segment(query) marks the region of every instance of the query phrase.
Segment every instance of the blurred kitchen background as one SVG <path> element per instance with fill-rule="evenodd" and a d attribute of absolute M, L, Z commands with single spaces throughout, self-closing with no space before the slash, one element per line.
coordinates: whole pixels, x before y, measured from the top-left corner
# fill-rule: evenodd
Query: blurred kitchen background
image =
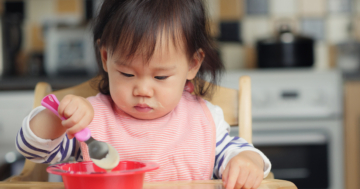
<path fill-rule="evenodd" d="M 250 75 L 252 80 L 253 145 L 262 150 L 272 161 L 275 178 L 289 180 L 295 183 L 299 188 L 336 189 L 353 189 L 360 188 L 360 47 L 360 0 L 204 0 L 209 13 L 211 33 L 215 39 L 219 54 L 227 70 L 219 85 L 238 89 L 238 78 L 242 75 Z M 38 81 L 50 82 L 54 90 L 69 87 L 85 81 L 95 76 L 97 72 L 97 68 L 93 52 L 91 33 L 91 22 L 103 0 L 0 0 L 0 181 L 17 174 L 21 171 L 24 160 L 15 150 L 14 139 L 23 119 L 32 109 L 33 89 Z M 238 129 L 234 126 L 231 130 L 231 135 L 236 135 Z"/>

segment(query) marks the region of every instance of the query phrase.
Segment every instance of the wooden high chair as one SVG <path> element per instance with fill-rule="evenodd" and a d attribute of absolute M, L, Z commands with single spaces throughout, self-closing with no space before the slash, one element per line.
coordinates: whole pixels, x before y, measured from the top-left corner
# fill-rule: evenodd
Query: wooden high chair
<path fill-rule="evenodd" d="M 251 84 L 250 77 L 246 76 L 242 76 L 239 80 L 239 91 L 237 90 L 221 87 L 217 87 L 212 99 L 207 99 L 212 103 L 221 107 L 224 113 L 225 119 L 231 126 L 240 126 L 239 131 L 239 136 L 245 139 L 250 143 L 252 143 L 252 126 L 251 103 Z M 43 97 L 51 93 L 55 94 L 60 101 L 66 94 L 73 94 L 85 97 L 97 95 L 98 91 L 96 88 L 99 78 L 93 78 L 93 79 L 73 87 L 55 91 L 52 91 L 50 84 L 43 82 L 39 82 L 35 88 L 34 107 L 39 106 Z M 5 182 L 32 181 L 48 181 L 48 174 L 46 171 L 48 164 L 38 164 L 28 160 L 26 160 L 23 170 L 19 175 L 8 178 Z M 266 179 L 274 179 L 273 175 L 271 172 Z"/>

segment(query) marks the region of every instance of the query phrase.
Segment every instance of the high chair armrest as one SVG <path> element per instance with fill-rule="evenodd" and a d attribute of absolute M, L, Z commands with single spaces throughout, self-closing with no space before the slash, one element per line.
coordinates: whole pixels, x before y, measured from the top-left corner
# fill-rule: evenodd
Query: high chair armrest
<path fill-rule="evenodd" d="M 48 168 L 48 164 L 41 164 L 35 163 L 29 160 L 25 160 L 25 163 L 22 172 L 18 175 L 10 177 L 9 178 L 5 180 L 5 182 L 9 182 L 28 181 L 34 181 L 47 182 L 48 180 L 48 174 L 46 171 L 47 166 Z"/>
<path fill-rule="evenodd" d="M 264 178 L 264 180 L 267 179 L 265 180 L 274 179 L 274 175 L 271 171 L 267 176 L 268 177 Z"/>

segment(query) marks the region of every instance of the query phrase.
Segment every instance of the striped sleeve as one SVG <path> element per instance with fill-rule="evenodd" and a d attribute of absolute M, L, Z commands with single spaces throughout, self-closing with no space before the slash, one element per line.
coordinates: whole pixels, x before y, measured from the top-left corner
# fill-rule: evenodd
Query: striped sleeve
<path fill-rule="evenodd" d="M 31 111 L 29 115 L 25 117 L 22 123 L 22 127 L 17 134 L 15 141 L 16 148 L 24 157 L 34 162 L 39 163 L 47 163 L 51 164 L 60 162 L 68 160 L 72 156 L 78 161 L 82 159 L 79 142 L 75 138 L 71 139 L 68 139 L 66 134 L 65 134 L 58 138 L 53 140 L 40 138 L 35 135 L 30 128 L 29 123 L 32 118 L 46 108 L 39 106 Z"/>
<path fill-rule="evenodd" d="M 222 179 L 222 174 L 227 164 L 230 160 L 232 158 L 238 154 L 243 151 L 252 151 L 256 152 L 263 158 L 264 162 L 264 179 L 269 173 L 271 168 L 271 164 L 269 160 L 260 150 L 256 149 L 253 145 L 248 143 L 245 139 L 238 137 L 233 137 L 229 136 L 230 127 L 228 123 L 224 119 L 223 110 L 219 107 L 214 105 L 207 101 L 206 102 L 207 106 L 211 113 L 215 123 L 216 127 L 216 142 L 215 157 L 215 161 L 213 173 L 213 179 Z"/>

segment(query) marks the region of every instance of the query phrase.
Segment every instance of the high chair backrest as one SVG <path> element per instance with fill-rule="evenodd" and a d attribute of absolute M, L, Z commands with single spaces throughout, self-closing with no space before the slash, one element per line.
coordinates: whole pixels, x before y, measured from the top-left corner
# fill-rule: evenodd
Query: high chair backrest
<path fill-rule="evenodd" d="M 251 86 L 250 77 L 246 76 L 242 76 L 239 80 L 239 90 L 231 89 L 218 86 L 216 89 L 212 98 L 208 99 L 212 104 L 220 106 L 224 112 L 225 120 L 232 126 L 240 125 L 239 132 L 239 136 L 245 139 L 250 143 L 252 142 L 251 94 Z M 60 101 L 66 94 L 72 94 L 84 97 L 95 96 L 98 92 L 96 88 L 99 78 L 93 78 L 93 79 L 73 87 L 55 91 L 52 91 L 50 84 L 44 82 L 40 82 L 35 86 L 34 103 L 34 108 L 40 105 L 42 98 L 51 93 L 56 95 Z M 14 176 L 6 180 L 7 182 L 26 181 L 48 181 L 48 175 L 46 171 L 47 164 L 38 164 L 26 159 L 24 167 L 20 175 Z"/>
<path fill-rule="evenodd" d="M 247 142 L 252 143 L 252 125 L 251 102 L 251 80 L 249 76 L 242 76 L 239 80 L 239 90 L 232 89 L 218 86 L 211 99 L 205 99 L 210 101 L 212 104 L 217 105 L 221 107 L 223 111 L 225 120 L 230 126 L 239 126 L 239 136 L 245 139 Z"/>

